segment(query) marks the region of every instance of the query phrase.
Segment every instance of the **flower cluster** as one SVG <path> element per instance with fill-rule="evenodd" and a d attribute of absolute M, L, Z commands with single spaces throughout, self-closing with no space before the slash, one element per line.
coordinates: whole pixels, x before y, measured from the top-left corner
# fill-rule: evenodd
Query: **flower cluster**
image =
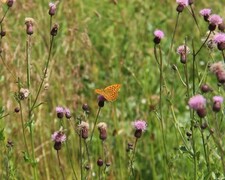
<path fill-rule="evenodd" d="M 61 119 L 62 118 L 64 117 L 64 114 L 66 118 L 69 119 L 71 118 L 71 113 L 69 109 L 68 108 L 64 108 L 60 106 L 56 107 L 56 109 L 57 117 Z"/>

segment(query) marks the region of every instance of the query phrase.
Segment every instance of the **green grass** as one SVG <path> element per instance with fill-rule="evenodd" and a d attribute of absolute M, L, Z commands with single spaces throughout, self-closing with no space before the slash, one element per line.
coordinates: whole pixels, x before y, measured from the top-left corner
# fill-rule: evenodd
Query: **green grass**
<path fill-rule="evenodd" d="M 180 15 L 172 49 L 169 56 L 168 54 L 177 16 L 176 7 L 176 2 L 164 1 L 119 0 L 117 6 L 111 1 L 92 1 L 86 0 L 80 1 L 70 0 L 60 2 L 57 7 L 57 12 L 52 22 L 59 24 L 59 31 L 54 40 L 47 77 L 37 102 L 43 104 L 36 108 L 30 118 L 33 122 L 35 159 L 37 160 L 37 179 L 61 179 L 62 175 L 58 165 L 57 154 L 50 136 L 63 124 L 67 137 L 67 146 L 65 142 L 59 152 L 63 171 L 66 179 L 75 179 L 70 163 L 72 163 L 79 180 L 80 178 L 80 162 L 79 137 L 76 132 L 79 122 L 78 117 L 83 118 L 82 104 L 87 102 L 91 109 L 87 120 L 92 128 L 98 108 L 96 88 L 103 88 L 109 85 L 117 83 L 122 84 L 117 101 L 107 102 L 101 110 L 98 122 L 106 122 L 108 126 L 108 137 L 105 142 L 107 150 L 107 156 L 111 164 L 105 173 L 101 174 L 102 179 L 194 179 L 194 159 L 184 147 L 184 141 L 193 153 L 192 139 L 187 139 L 186 132 L 190 131 L 192 119 L 200 126 L 194 129 L 194 136 L 196 151 L 195 156 L 197 160 L 197 179 L 210 179 L 225 178 L 221 162 L 224 146 L 223 140 L 225 126 L 223 121 L 224 111 L 218 112 L 218 120 L 221 119 L 220 130 L 216 129 L 215 116 L 211 109 L 211 100 L 214 95 L 224 96 L 224 87 L 217 85 L 216 77 L 208 70 L 207 65 L 222 60 L 222 55 L 216 48 L 210 52 L 205 46 L 196 57 L 195 67 L 195 76 L 193 76 L 192 55 L 188 56 L 187 70 L 189 78 L 190 93 L 188 97 L 187 89 L 181 82 L 177 72 L 171 66 L 176 65 L 183 79 L 186 83 L 184 65 L 180 63 L 179 56 L 176 52 L 176 48 L 185 42 L 193 50 L 192 39 L 196 50 L 201 46 L 203 38 L 208 30 L 208 25 L 199 14 L 199 10 L 209 7 L 217 14 L 225 18 L 222 1 L 210 2 L 196 1 L 193 8 L 201 31 L 199 31 L 189 11 L 185 9 Z M 6 36 L 1 39 L 2 56 L 0 74 L 1 99 L 0 105 L 5 111 L 0 113 L 0 153 L 0 179 L 35 179 L 32 169 L 32 157 L 28 157 L 26 162 L 23 154 L 26 150 L 23 138 L 20 113 L 14 113 L 14 108 L 20 106 L 13 96 L 19 91 L 17 81 L 18 77 L 26 89 L 27 87 L 26 44 L 28 40 L 24 19 L 29 16 L 35 19 L 34 33 L 31 37 L 30 59 L 31 63 L 31 79 L 30 98 L 33 103 L 44 73 L 44 67 L 48 57 L 50 36 L 49 28 L 48 2 L 43 0 L 32 2 L 22 1 L 16 1 L 1 25 L 6 32 Z M 187 105 L 188 100 L 192 95 L 201 93 L 199 86 L 204 82 L 208 83 L 214 91 L 204 96 L 208 99 L 207 116 L 204 120 L 208 122 L 209 128 L 204 131 L 205 139 L 210 133 L 210 128 L 215 129 L 215 141 L 210 135 L 207 141 L 207 152 L 210 164 L 210 171 L 207 170 L 200 128 L 201 123 L 197 115 L 193 117 Z M 160 93 L 160 71 L 154 56 L 153 32 L 156 28 L 164 31 L 165 37 L 160 44 L 162 51 L 163 70 L 162 105 L 163 122 L 165 137 L 166 154 L 161 130 L 159 101 Z M 102 145 L 96 128 L 92 144 L 89 148 L 91 161 L 91 170 L 87 171 L 84 168 L 87 162 L 87 158 L 84 144 L 82 145 L 84 156 L 83 160 L 83 174 L 91 179 L 99 179 L 97 159 L 103 155 Z M 137 144 L 134 161 L 134 175 L 130 174 L 128 166 L 131 154 L 126 151 L 127 143 L 134 143 L 135 139 L 132 122 L 137 119 L 143 119 L 147 121 L 148 126 Z M 73 115 L 70 121 L 64 118 L 62 122 L 56 117 L 55 106 L 69 107 Z M 28 99 L 21 102 L 23 108 L 24 122 L 28 122 Z M 25 133 L 30 154 L 32 150 L 29 128 L 25 127 Z M 0 18 L 7 9 L 6 5 L 2 3 L 0 13 Z M 6 146 L 8 140 L 12 141 L 14 145 L 11 149 Z M 193 77 L 195 79 L 195 91 L 193 94 Z M 101 168 L 103 173 L 105 166 Z"/>

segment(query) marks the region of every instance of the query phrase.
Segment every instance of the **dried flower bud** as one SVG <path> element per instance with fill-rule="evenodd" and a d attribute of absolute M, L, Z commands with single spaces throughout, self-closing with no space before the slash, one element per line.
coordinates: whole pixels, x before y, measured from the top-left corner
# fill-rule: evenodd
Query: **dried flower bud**
<path fill-rule="evenodd" d="M 26 99 L 29 95 L 29 93 L 30 93 L 28 89 L 21 88 L 19 94 L 19 99 L 22 100 Z"/>
<path fill-rule="evenodd" d="M 84 139 L 87 139 L 89 134 L 88 135 L 89 131 L 89 124 L 86 122 L 82 121 L 78 126 L 78 128 L 79 128 L 81 133 L 81 137 Z"/>
<path fill-rule="evenodd" d="M 18 113 L 20 110 L 19 106 L 18 108 L 17 106 L 14 110 L 14 112 Z"/>
<path fill-rule="evenodd" d="M 59 28 L 59 25 L 58 24 L 54 24 L 51 30 L 51 33 L 49 33 L 53 36 L 56 36 Z"/>
<path fill-rule="evenodd" d="M 102 166 L 104 162 L 103 161 L 100 157 L 97 161 L 97 164 L 100 168 Z"/>
<path fill-rule="evenodd" d="M 100 134 L 99 133 L 99 138 L 104 141 L 105 139 L 106 141 L 107 135 L 107 124 L 103 122 L 100 122 L 100 124 L 99 122 L 97 126 Z"/>
<path fill-rule="evenodd" d="M 29 17 L 27 18 L 25 18 L 26 30 L 26 31 L 28 35 L 32 35 L 33 33 L 33 31 L 34 19 Z"/>
<path fill-rule="evenodd" d="M 1 37 L 4 37 L 6 35 L 6 31 L 3 31 L 3 29 L 0 33 Z"/>
<path fill-rule="evenodd" d="M 201 124 L 201 129 L 203 130 L 207 128 L 208 126 L 208 124 L 204 122 L 204 123 Z"/>
<path fill-rule="evenodd" d="M 8 0 L 7 3 L 7 5 L 9 8 L 13 6 L 15 0 Z"/>
<path fill-rule="evenodd" d="M 201 87 L 202 94 L 203 93 L 207 93 L 212 91 L 212 90 L 207 84 L 203 84 Z"/>

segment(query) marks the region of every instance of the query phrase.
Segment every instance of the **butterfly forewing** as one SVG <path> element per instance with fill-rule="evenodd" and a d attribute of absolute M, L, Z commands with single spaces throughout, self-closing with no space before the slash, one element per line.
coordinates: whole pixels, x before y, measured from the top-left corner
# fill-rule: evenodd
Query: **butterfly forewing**
<path fill-rule="evenodd" d="M 96 89 L 95 91 L 96 93 L 101 95 L 105 97 L 106 99 L 106 100 L 110 101 L 114 101 L 116 100 L 118 96 L 118 92 L 121 86 L 121 84 L 113 84 L 115 85 L 111 85 L 107 87 L 104 89 Z"/>

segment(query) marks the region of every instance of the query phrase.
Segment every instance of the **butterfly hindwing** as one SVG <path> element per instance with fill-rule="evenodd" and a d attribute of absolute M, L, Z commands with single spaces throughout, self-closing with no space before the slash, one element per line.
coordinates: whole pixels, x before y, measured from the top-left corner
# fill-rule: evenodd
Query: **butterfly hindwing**
<path fill-rule="evenodd" d="M 111 85 L 107 87 L 104 89 L 96 89 L 95 91 L 96 93 L 101 95 L 104 96 L 107 101 L 114 101 L 116 100 L 118 96 L 118 92 L 121 86 L 121 84 L 113 84 L 115 85 Z"/>

